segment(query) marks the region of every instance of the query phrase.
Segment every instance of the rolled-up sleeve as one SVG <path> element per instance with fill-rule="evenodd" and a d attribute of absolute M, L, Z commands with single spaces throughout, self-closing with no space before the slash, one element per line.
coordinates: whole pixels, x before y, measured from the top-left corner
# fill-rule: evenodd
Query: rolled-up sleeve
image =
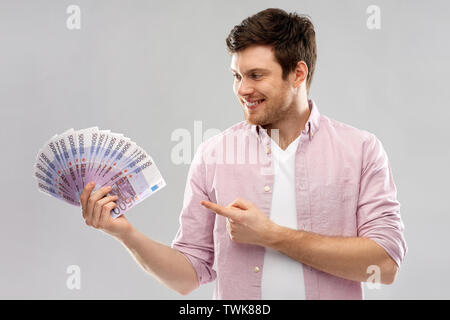
<path fill-rule="evenodd" d="M 369 134 L 369 138 L 364 142 L 363 151 L 363 160 L 357 214 L 358 236 L 363 237 L 370 238 L 382 247 L 396 263 L 400 267 L 407 251 L 407 245 L 404 236 L 404 226 L 400 214 L 400 204 L 397 198 L 397 192 L 387 155 L 380 141 L 373 134 Z"/>
<path fill-rule="evenodd" d="M 189 169 L 185 189 L 183 204 L 179 220 L 180 224 L 178 231 L 175 238 L 172 243 L 172 247 L 180 251 L 192 264 L 197 274 L 199 284 L 203 284 L 215 280 L 217 273 L 213 270 L 214 258 L 214 246 L 213 231 L 215 220 L 215 215 L 210 213 L 211 212 L 200 204 L 200 200 L 210 200 L 207 194 L 205 184 L 205 165 L 202 154 L 203 143 L 198 148 Z"/>

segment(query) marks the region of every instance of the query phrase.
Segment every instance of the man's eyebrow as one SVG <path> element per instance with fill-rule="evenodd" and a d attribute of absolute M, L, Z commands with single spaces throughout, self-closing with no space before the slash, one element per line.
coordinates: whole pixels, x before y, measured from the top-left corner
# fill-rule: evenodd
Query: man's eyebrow
<path fill-rule="evenodd" d="M 258 72 L 269 73 L 270 71 L 270 70 L 262 68 L 253 68 L 245 72 L 245 74 L 249 74 L 254 72 Z M 237 71 L 232 68 L 230 68 L 231 71 L 237 73 Z"/>

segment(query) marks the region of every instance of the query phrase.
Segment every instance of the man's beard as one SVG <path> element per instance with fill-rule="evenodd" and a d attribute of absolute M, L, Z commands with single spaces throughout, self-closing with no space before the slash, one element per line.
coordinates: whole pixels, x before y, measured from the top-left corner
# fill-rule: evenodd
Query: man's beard
<path fill-rule="evenodd" d="M 248 109 L 244 111 L 246 120 L 249 124 L 255 125 L 266 126 L 278 121 L 283 118 L 285 113 L 282 109 L 280 105 L 274 105 L 266 100 L 266 102 L 263 110 L 258 110 L 257 114 L 248 113 Z"/>

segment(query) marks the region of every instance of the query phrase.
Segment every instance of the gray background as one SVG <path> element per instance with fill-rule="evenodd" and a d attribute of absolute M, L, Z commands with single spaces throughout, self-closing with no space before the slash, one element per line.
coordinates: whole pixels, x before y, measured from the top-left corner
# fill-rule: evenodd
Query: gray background
<path fill-rule="evenodd" d="M 225 39 L 232 27 L 248 16 L 269 7 L 277 7 L 310 15 L 317 30 L 318 58 L 311 94 L 322 114 L 373 133 L 381 140 L 388 154 L 398 191 L 409 251 L 395 283 L 377 290 L 365 288 L 366 299 L 448 299 L 450 258 L 448 252 L 450 217 L 446 194 L 449 175 L 448 86 L 450 48 L 447 41 L 449 3 L 443 1 L 130 1 L 1 1 L 0 6 L 0 35 L 1 179 L 0 190 L 2 207 L 0 225 L 0 299 L 185 299 L 144 273 L 122 246 L 104 233 L 85 226 L 79 209 L 39 193 L 32 177 L 33 165 L 37 151 L 50 136 L 72 127 L 78 129 L 96 125 L 129 136 L 152 155 L 166 180 L 168 186 L 134 208 L 127 217 L 141 231 L 157 241 L 170 244 L 177 230 L 189 164 L 174 165 L 169 154 L 177 142 L 171 140 L 172 131 L 185 127 L 193 136 L 195 120 L 202 120 L 203 130 L 211 128 L 223 130 L 243 119 L 242 111 L 232 91 L 232 76 L 228 70 L 230 59 L 225 49 Z M 70 31 L 66 28 L 67 8 L 71 3 L 81 7 L 81 30 Z M 381 30 L 368 30 L 366 8 L 373 3 L 381 8 Z M 68 265 L 78 265 L 81 269 L 81 290 L 69 290 L 66 286 Z M 190 299 L 211 299 L 214 284 L 210 282 L 186 297 Z"/>

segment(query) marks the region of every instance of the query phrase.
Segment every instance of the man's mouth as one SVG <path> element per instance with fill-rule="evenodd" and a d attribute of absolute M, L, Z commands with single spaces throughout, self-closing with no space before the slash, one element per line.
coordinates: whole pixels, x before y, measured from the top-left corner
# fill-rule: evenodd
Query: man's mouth
<path fill-rule="evenodd" d="M 265 100 L 266 99 L 259 99 L 261 100 L 249 101 L 244 100 L 244 103 L 246 107 L 250 110 L 253 110 L 260 106 Z"/>

